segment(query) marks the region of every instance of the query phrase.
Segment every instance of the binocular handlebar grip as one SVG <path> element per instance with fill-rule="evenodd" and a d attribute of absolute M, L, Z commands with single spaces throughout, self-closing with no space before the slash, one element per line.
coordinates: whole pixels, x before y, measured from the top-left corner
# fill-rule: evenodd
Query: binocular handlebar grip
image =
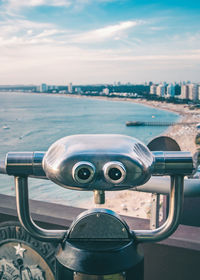
<path fill-rule="evenodd" d="M 195 168 L 192 156 L 190 152 L 183 152 L 177 151 L 179 152 L 172 151 L 168 151 L 170 152 L 153 152 L 153 153 L 155 160 L 153 167 L 152 175 L 191 175 L 195 170 Z"/>
<path fill-rule="evenodd" d="M 5 163 L 5 161 L 0 161 L 0 174 L 7 174 Z"/>
<path fill-rule="evenodd" d="M 43 169 L 42 165 L 42 161 L 45 154 L 44 152 L 10 152 L 7 154 L 5 166 L 6 172 L 9 175 L 25 176 L 29 176 L 42 177 L 40 178 L 46 177 L 46 175 Z"/>

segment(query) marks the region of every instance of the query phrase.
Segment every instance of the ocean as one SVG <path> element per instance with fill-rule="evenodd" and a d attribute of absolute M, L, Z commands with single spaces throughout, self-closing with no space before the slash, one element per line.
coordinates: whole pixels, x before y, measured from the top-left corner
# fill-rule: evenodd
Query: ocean
<path fill-rule="evenodd" d="M 179 115 L 174 113 L 131 102 L 79 97 L 69 97 L 64 95 L 48 94 L 39 94 L 15 92 L 0 92 L 0 160 L 4 159 L 7 152 L 12 151 L 46 151 L 51 144 L 62 137 L 75 134 L 110 133 L 119 134 L 123 134 L 138 138 L 146 144 L 154 137 L 163 133 L 168 128 L 155 126 L 156 127 L 128 127 L 124 124 L 128 121 L 158 121 L 173 122 L 179 120 Z M 47 180 L 30 179 L 30 198 L 38 200 L 48 201 L 68 205 L 77 206 L 93 194 L 86 192 L 67 190 L 58 186 Z M 15 195 L 13 178 L 5 175 L 0 175 L 0 193 L 11 195 Z"/>

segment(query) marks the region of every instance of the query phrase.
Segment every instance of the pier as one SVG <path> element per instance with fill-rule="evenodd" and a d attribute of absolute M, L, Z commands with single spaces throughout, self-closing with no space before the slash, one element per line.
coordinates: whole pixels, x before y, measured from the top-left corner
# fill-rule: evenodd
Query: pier
<path fill-rule="evenodd" d="M 134 121 L 128 121 L 127 123 L 126 121 L 126 126 L 173 126 L 178 125 L 187 126 L 200 124 L 197 122 L 150 122 Z"/>

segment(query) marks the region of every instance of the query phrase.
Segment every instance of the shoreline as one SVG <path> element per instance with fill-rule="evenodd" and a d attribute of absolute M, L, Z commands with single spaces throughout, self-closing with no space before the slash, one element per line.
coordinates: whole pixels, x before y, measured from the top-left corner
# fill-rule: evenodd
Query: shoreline
<path fill-rule="evenodd" d="M 161 134 L 164 136 L 168 136 L 174 139 L 179 145 L 182 151 L 189 151 L 193 154 L 195 153 L 196 149 L 195 138 L 197 133 L 196 126 L 195 124 L 189 124 L 193 122 L 200 123 L 200 110 L 189 110 L 188 106 L 184 104 L 175 104 L 163 102 L 155 101 L 151 101 L 144 99 L 117 98 L 97 97 L 99 99 L 112 101 L 124 101 L 142 105 L 155 108 L 161 110 L 170 111 L 168 112 L 173 112 L 179 115 L 179 119 L 178 122 L 188 123 L 188 126 L 184 125 L 184 126 L 177 125 L 173 126 L 167 128 L 164 133 Z M 89 97 L 86 96 L 86 98 L 89 98 Z M 91 98 L 95 98 L 96 97 L 91 97 Z"/>
<path fill-rule="evenodd" d="M 177 125 L 173 126 L 167 128 L 163 134 L 162 132 L 162 136 L 167 136 L 173 138 L 178 144 L 183 151 L 188 151 L 194 154 L 196 150 L 195 137 L 197 132 L 195 124 L 189 124 L 195 122 L 200 123 L 200 110 L 189 110 L 187 105 L 183 104 L 177 104 L 162 102 L 143 99 L 137 99 L 125 98 L 113 97 L 111 98 L 103 96 L 84 96 L 69 94 L 66 97 L 86 98 L 93 99 L 105 100 L 110 101 L 114 101 L 129 102 L 155 108 L 161 110 L 163 110 L 175 113 L 179 115 L 179 119 L 178 122 L 188 123 L 188 126 L 184 125 L 184 126 Z M 64 94 L 59 94 L 62 96 Z"/>

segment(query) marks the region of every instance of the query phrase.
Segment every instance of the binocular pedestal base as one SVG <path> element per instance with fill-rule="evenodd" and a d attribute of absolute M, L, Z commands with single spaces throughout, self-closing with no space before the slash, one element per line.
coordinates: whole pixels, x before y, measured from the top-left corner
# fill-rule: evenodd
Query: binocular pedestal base
<path fill-rule="evenodd" d="M 73 243 L 65 242 L 63 250 L 61 247 L 56 257 L 56 272 L 57 270 L 56 279 L 58 280 L 62 279 L 71 280 L 132 280 L 144 280 L 144 260 L 143 255 L 138 252 L 137 246 L 131 242 L 110 242 L 99 242 L 102 244 L 87 242 L 86 241 L 84 245 L 83 242 Z M 64 255 L 62 254 L 64 249 Z"/>

